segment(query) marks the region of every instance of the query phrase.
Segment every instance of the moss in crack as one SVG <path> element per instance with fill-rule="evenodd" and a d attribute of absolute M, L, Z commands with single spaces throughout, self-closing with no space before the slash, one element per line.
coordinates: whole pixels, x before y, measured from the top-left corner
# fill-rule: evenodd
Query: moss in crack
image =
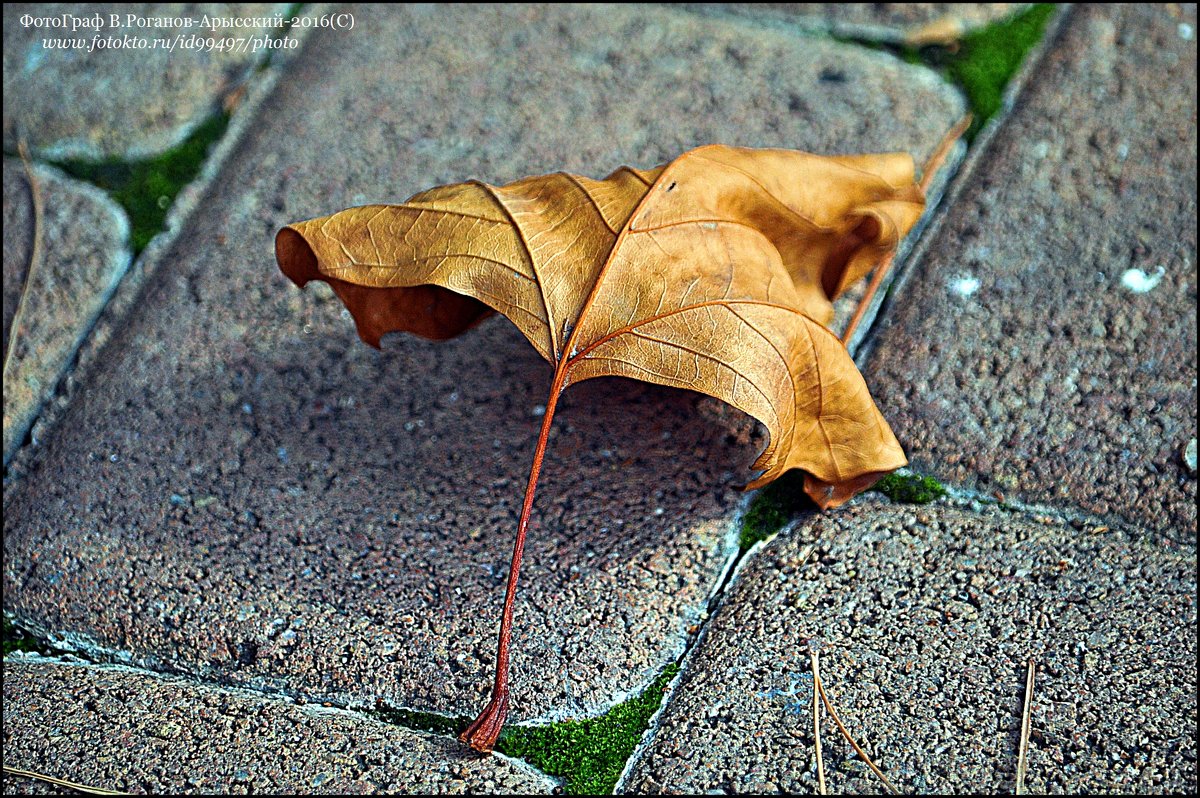
<path fill-rule="evenodd" d="M 38 653 L 45 655 L 53 654 L 52 650 L 41 640 L 12 623 L 8 618 L 3 618 L 2 651 L 4 656 L 17 651 Z"/>
<path fill-rule="evenodd" d="M 456 736 L 470 723 L 467 719 L 405 709 L 384 709 L 380 708 L 367 713 L 381 721 L 411 729 L 451 736 Z"/>
<path fill-rule="evenodd" d="M 267 55 L 258 62 L 254 69 L 256 73 L 264 72 L 273 65 L 279 51 L 272 47 L 267 51 Z M 284 20 L 290 20 L 299 16 L 309 4 L 305 3 L 291 3 L 284 11 L 281 16 Z M 291 22 L 271 33 L 271 39 L 276 42 L 287 37 L 292 28 Z"/>
<path fill-rule="evenodd" d="M 522 759 L 548 774 L 564 778 L 566 794 L 611 794 L 621 773 L 662 701 L 667 686 L 679 670 L 678 665 L 669 665 L 640 695 L 614 707 L 600 717 L 576 721 L 567 721 L 539 727 L 508 727 L 500 737 L 495 749 L 507 755 Z"/>
<path fill-rule="evenodd" d="M 986 122 L 1000 110 L 1004 90 L 1031 50 L 1041 41 L 1048 23 L 1056 9 L 1056 4 L 1035 4 L 1027 10 L 968 34 L 952 48 L 928 47 L 915 50 L 908 48 L 902 56 L 907 60 L 913 57 L 938 70 L 962 89 L 975 118 L 966 136 L 972 141 Z"/>
<path fill-rule="evenodd" d="M 1041 41 L 1048 23 L 1058 5 L 1042 3 L 970 33 L 951 45 L 930 45 L 920 47 L 887 43 L 834 35 L 836 40 L 890 53 L 906 63 L 923 65 L 935 70 L 963 90 L 974 118 L 966 134 L 967 141 L 972 141 L 988 120 L 1000 110 L 1004 90 L 1030 51 Z"/>
<path fill-rule="evenodd" d="M 914 504 L 927 504 L 948 494 L 946 490 L 935 478 L 910 472 L 904 473 L 897 472 L 888 475 L 877 482 L 871 489 L 882 493 L 894 502 Z"/>
<path fill-rule="evenodd" d="M 159 155 L 141 160 L 108 159 L 96 161 L 78 159 L 61 161 L 54 164 L 65 172 L 107 190 L 129 215 L 131 228 L 131 245 L 135 258 L 163 227 L 168 211 L 179 191 L 197 176 L 213 145 L 226 131 L 230 117 L 221 111 L 206 120 L 181 143 Z"/>
<path fill-rule="evenodd" d="M 793 469 L 761 489 L 754 498 L 742 521 L 742 525 L 739 535 L 739 548 L 742 555 L 758 542 L 765 540 L 782 528 L 799 509 L 811 506 L 803 490 L 803 474 Z"/>

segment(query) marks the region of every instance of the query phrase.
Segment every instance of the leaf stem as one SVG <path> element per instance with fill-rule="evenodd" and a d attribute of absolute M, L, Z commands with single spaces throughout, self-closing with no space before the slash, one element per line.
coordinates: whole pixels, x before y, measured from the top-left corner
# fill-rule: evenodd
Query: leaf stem
<path fill-rule="evenodd" d="M 489 703 L 475 721 L 458 738 L 478 751 L 487 752 L 492 750 L 506 719 L 509 702 L 509 684 L 511 629 L 513 617 L 517 581 L 536 488 L 548 441 L 550 429 L 558 399 L 564 388 L 568 361 L 560 361 L 552 385 L 535 451 L 513 550 L 498 636 L 495 679 Z"/>

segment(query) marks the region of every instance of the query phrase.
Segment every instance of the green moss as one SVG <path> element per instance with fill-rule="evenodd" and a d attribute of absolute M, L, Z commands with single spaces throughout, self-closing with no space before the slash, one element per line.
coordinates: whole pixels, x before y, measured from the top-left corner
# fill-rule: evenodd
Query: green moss
<path fill-rule="evenodd" d="M 678 673 L 678 665 L 669 665 L 642 694 L 613 708 L 601 717 L 578 721 L 566 721 L 542 727 L 509 727 L 502 734 L 496 746 L 497 750 L 507 755 L 523 759 L 548 774 L 565 778 L 567 794 L 611 794 L 621 773 L 662 701 L 664 692 L 671 679 Z"/>
<path fill-rule="evenodd" d="M 2 638 L 2 651 L 4 656 L 17 651 L 31 652 L 43 654 L 50 654 L 52 650 L 40 640 L 22 629 L 16 626 L 6 617 L 3 621 Z"/>
<path fill-rule="evenodd" d="M 1030 51 L 1042 39 L 1046 26 L 1056 10 L 1056 4 L 1036 4 L 1025 11 L 968 34 L 953 48 L 934 46 L 917 49 L 905 48 L 901 56 L 906 60 L 917 60 L 939 71 L 947 78 L 957 84 L 967 97 L 970 108 L 975 118 L 966 136 L 972 140 L 987 121 L 1000 110 L 1004 90 Z"/>
<path fill-rule="evenodd" d="M 108 191 L 128 214 L 131 226 L 131 244 L 135 257 L 162 228 L 168 211 L 180 190 L 195 178 L 209 154 L 211 146 L 224 134 L 229 122 L 229 114 L 222 112 L 215 114 L 198 127 L 186 140 L 160 155 L 140 160 L 109 159 L 94 161 L 79 159 L 60 161 L 55 164 L 68 174 L 92 183 Z"/>
<path fill-rule="evenodd" d="M 1037 4 L 1022 12 L 970 33 L 952 46 L 933 45 L 918 47 L 857 39 L 852 37 L 836 36 L 831 38 L 876 50 L 888 52 L 907 63 L 924 65 L 937 71 L 960 88 L 966 96 L 974 120 L 965 137 L 972 141 L 982 127 L 1001 108 L 1003 92 L 1031 49 L 1042 39 L 1046 26 L 1056 10 L 1056 4 Z"/>
<path fill-rule="evenodd" d="M 880 480 L 873 486 L 872 490 L 882 493 L 893 501 L 914 504 L 927 504 L 947 494 L 946 489 L 934 478 L 911 473 L 892 473 Z"/>
<path fill-rule="evenodd" d="M 743 519 L 739 537 L 739 548 L 743 554 L 755 544 L 768 538 L 782 528 L 798 510 L 810 504 L 803 490 L 803 474 L 793 469 L 757 492 Z"/>
<path fill-rule="evenodd" d="M 367 713 L 384 722 L 433 733 L 452 736 L 456 736 L 469 724 L 466 719 L 404 709 L 382 709 Z"/>
<path fill-rule="evenodd" d="M 949 74 L 963 89 L 976 116 L 971 136 L 1000 109 L 1003 91 L 1030 51 L 1042 39 L 1046 26 L 1057 7 L 1053 4 L 1038 4 L 1012 18 L 987 27 L 964 38 L 957 53 L 948 68 Z"/>

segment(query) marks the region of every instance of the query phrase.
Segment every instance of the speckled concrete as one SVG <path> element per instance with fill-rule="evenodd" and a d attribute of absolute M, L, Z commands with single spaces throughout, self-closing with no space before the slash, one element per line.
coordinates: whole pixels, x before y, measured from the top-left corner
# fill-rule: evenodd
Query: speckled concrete
<path fill-rule="evenodd" d="M 5 606 L 24 622 L 81 647 L 235 683 L 277 688 L 346 705 L 396 704 L 463 715 L 478 711 L 488 690 L 503 577 L 550 372 L 509 323 L 499 317 L 445 345 L 393 336 L 378 354 L 360 343 L 336 298 L 318 287 L 300 293 L 279 274 L 272 255 L 273 234 L 282 224 L 368 201 L 399 200 L 426 186 L 481 176 L 496 183 L 560 167 L 600 176 L 621 163 L 654 164 L 708 140 L 840 152 L 907 149 L 923 160 L 961 113 L 961 99 L 929 72 L 872 52 L 663 9 L 508 7 L 357 9 L 357 30 L 315 33 L 245 143 L 150 281 L 127 327 L 113 333 L 102 362 L 22 476 L 5 487 Z M 597 713 L 644 685 L 681 651 L 732 553 L 732 524 L 757 445 L 748 419 L 715 401 L 632 382 L 600 380 L 574 387 L 563 397 L 534 515 L 516 615 L 514 718 L 544 718 Z M 833 65 L 851 80 L 820 78 Z"/>
<path fill-rule="evenodd" d="M 265 58 L 271 50 L 251 51 L 254 40 L 280 32 L 268 26 L 201 28 L 205 16 L 221 20 L 242 20 L 283 15 L 290 5 L 258 3 L 198 4 L 10 4 L 4 5 L 3 90 L 3 132 L 5 149 L 13 149 L 23 136 L 37 155 L 48 158 L 134 158 L 156 154 L 183 140 L 246 80 L 254 66 Z M 65 28 L 21 23 L 24 18 L 61 20 L 64 14 L 74 15 Z M 191 20 L 192 26 L 154 27 L 154 21 Z M 98 13 L 102 26 L 71 29 L 80 20 L 91 22 Z M 222 41 L 224 45 L 188 45 L 196 39 Z M 119 46 L 92 43 L 96 40 L 120 42 Z M 145 44 L 144 49 L 128 49 L 133 41 Z M 113 14 L 119 16 L 119 25 L 110 26 Z"/>
<path fill-rule="evenodd" d="M 8 657 L 3 664 L 4 764 L 91 786 L 138 794 L 550 794 L 558 783 L 522 764 L 501 756 L 481 756 L 448 739 L 411 731 L 349 712 L 197 684 L 120 667 L 68 664 L 36 657 Z M 60 792 L 46 783 L 5 775 L 4 794 Z"/>
<path fill-rule="evenodd" d="M 1196 540 L 1196 476 L 1185 455 L 1196 434 L 1196 18 L 1194 6 L 1173 14 L 1167 6 L 1123 6 L 1078 7 L 950 214 L 892 305 L 863 371 L 915 468 L 961 486 L 1031 502 L 1059 504 L 1192 541 Z"/>
<path fill-rule="evenodd" d="M 1196 588 L 1194 547 L 1150 543 L 1137 531 L 1039 518 L 989 507 L 903 506 L 862 498 L 841 512 L 818 516 L 774 539 L 749 560 L 690 658 L 651 741 L 623 784 L 629 792 L 814 793 L 817 787 L 812 729 L 810 643 L 820 647 L 822 680 L 842 719 L 893 782 L 907 792 L 948 794 L 1004 793 L 1013 790 L 1027 660 L 1036 662 L 1027 786 L 1029 793 L 1194 793 L 1196 789 Z M 821 728 L 824 759 L 830 793 L 877 793 L 883 790 L 826 717 Z"/>
<path fill-rule="evenodd" d="M 6 465 L 24 439 L 45 401 L 51 396 L 82 340 L 130 263 L 128 220 L 122 210 L 105 193 L 43 165 L 33 171 L 42 195 L 41 244 L 31 283 L 25 287 L 33 247 L 34 219 L 32 196 L 22 162 L 15 159 L 3 160 L 3 350 L 5 354 L 3 452 Z M 19 330 L 12 336 L 13 352 L 8 355 L 11 330 L 22 292 L 28 290 Z"/>

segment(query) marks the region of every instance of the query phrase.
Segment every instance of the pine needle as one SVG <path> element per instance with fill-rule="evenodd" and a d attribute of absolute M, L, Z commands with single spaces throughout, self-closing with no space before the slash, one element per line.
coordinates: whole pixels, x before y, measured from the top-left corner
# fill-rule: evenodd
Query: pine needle
<path fill-rule="evenodd" d="M 1028 663 L 1027 677 L 1022 718 L 1015 790 L 1016 795 L 1024 794 L 1028 749 L 1031 727 L 1031 721 L 1032 699 L 1035 675 L 1035 662 L 1031 659 Z"/>
<path fill-rule="evenodd" d="M 819 667 L 818 652 L 810 649 L 810 654 L 813 679 L 813 703 L 812 710 L 814 730 L 815 751 L 818 779 L 819 795 L 828 795 L 825 781 L 820 734 L 819 695 L 818 685 L 819 681 Z"/>
<path fill-rule="evenodd" d="M 45 782 L 87 794 L 112 796 L 117 795 L 130 795 L 128 793 L 89 786 L 19 768 L 13 768 L 6 765 L 2 766 L 4 773 L 16 776 Z"/>
<path fill-rule="evenodd" d="M 840 719 L 826 693 L 818 674 L 814 672 L 814 682 L 824 704 L 839 729 L 847 741 L 858 755 L 893 794 L 900 794 L 900 790 L 893 785 L 853 738 Z"/>
<path fill-rule="evenodd" d="M 40 258 L 43 203 L 40 184 L 34 173 L 25 139 L 18 141 L 18 149 L 26 174 L 31 196 L 32 206 L 33 226 L 31 250 L 19 300 L 9 330 L 9 339 L 3 365 L 3 380 L 8 383 L 10 362 L 20 330 L 35 270 Z"/>
<path fill-rule="evenodd" d="M 925 165 L 919 185 L 923 194 L 927 192 L 934 176 L 940 169 L 952 149 L 954 144 L 966 131 L 973 120 L 973 116 L 969 113 L 946 134 L 933 154 Z M 890 271 L 894 261 L 894 252 L 875 268 L 874 273 L 863 297 L 858 304 L 854 315 L 851 319 L 841 337 L 843 343 L 847 345 L 886 276 Z"/>

